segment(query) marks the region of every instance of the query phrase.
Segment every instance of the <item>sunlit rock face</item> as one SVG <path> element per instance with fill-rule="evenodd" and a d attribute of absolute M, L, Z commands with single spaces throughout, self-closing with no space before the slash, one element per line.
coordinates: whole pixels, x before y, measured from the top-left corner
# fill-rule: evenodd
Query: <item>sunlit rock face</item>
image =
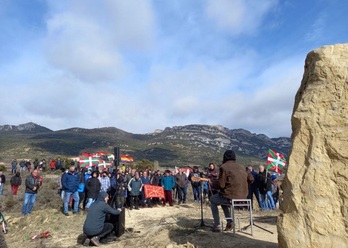
<path fill-rule="evenodd" d="M 278 239 L 280 247 L 348 247 L 348 43 L 330 46 L 326 46 L 311 52 L 307 55 L 302 83 L 296 95 L 292 118 L 292 149 L 290 153 L 288 171 L 283 185 L 284 193 L 284 199 L 281 205 L 282 214 L 278 220 Z"/>

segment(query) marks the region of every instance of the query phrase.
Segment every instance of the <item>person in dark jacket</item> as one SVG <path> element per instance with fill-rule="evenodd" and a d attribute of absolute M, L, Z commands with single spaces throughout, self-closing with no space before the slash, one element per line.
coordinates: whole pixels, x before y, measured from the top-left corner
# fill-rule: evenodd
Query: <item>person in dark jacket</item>
<path fill-rule="evenodd" d="M 151 198 L 146 198 L 145 195 L 145 190 L 142 190 L 142 199 L 141 203 L 142 207 L 145 207 L 147 203 L 147 206 L 151 208 L 152 206 Z M 143 176 L 141 176 L 141 180 L 143 185 L 150 185 L 150 176 L 149 176 L 147 171 L 144 171 L 143 174 Z"/>
<path fill-rule="evenodd" d="M 192 188 L 194 197 L 194 202 L 199 202 L 200 200 L 200 196 L 201 192 L 200 191 L 204 189 L 201 189 L 200 180 L 201 177 L 202 179 L 203 173 L 201 172 L 199 172 L 198 166 L 194 166 L 193 169 L 193 170 L 189 175 L 188 179 L 191 183 Z"/>
<path fill-rule="evenodd" d="M 209 188 L 208 197 L 210 201 L 211 196 L 217 193 L 219 189 L 218 180 L 218 173 L 219 175 L 217 168 L 216 170 L 216 165 L 213 163 L 209 163 L 209 166 L 207 172 L 207 177 L 209 180 Z"/>
<path fill-rule="evenodd" d="M 97 171 L 93 171 L 92 173 L 92 177 L 89 179 L 88 180 L 86 184 L 87 196 L 86 210 L 88 210 L 90 206 L 97 198 L 101 188 L 101 184 L 99 179 L 98 178 L 98 173 Z"/>
<path fill-rule="evenodd" d="M 31 174 L 26 177 L 25 186 L 26 186 L 24 198 L 24 203 L 22 209 L 22 215 L 25 215 L 30 214 L 35 203 L 37 195 L 40 185 L 40 178 L 37 170 L 33 170 Z"/>
<path fill-rule="evenodd" d="M 68 210 L 68 206 L 70 199 L 71 195 L 72 196 L 74 201 L 73 214 L 78 213 L 79 199 L 79 194 L 78 190 L 79 182 L 79 175 L 75 170 L 75 168 L 76 167 L 72 166 L 68 169 L 70 170 L 62 176 L 62 187 L 65 193 L 64 208 L 64 215 L 69 216 Z"/>
<path fill-rule="evenodd" d="M 179 167 L 178 172 L 175 176 L 176 185 L 178 194 L 178 204 L 180 205 L 181 203 L 185 204 L 186 203 L 187 187 L 186 188 L 187 182 L 187 175 L 184 173 L 182 168 L 180 168 Z"/>
<path fill-rule="evenodd" d="M 248 194 L 248 184 L 252 183 L 254 180 L 253 176 L 249 173 L 247 173 L 243 167 L 236 163 L 236 156 L 233 150 L 227 150 L 224 154 L 223 159 L 223 163 L 220 167 L 218 181 L 220 192 L 212 196 L 210 200 L 212 213 L 214 220 L 214 226 L 212 229 L 213 232 L 221 232 L 220 220 L 218 208 L 218 205 L 221 205 L 225 216 L 227 220 L 226 231 L 232 230 L 232 223 L 230 207 L 231 201 L 233 199 L 245 199 Z"/>
<path fill-rule="evenodd" d="M 253 183 L 249 185 L 248 195 L 248 199 L 252 200 L 251 201 L 251 205 L 253 206 L 253 197 L 255 194 L 255 197 L 258 203 L 259 208 L 261 209 L 260 197 L 258 181 L 258 173 L 253 169 L 251 165 L 247 165 L 249 166 L 245 169 L 254 177 L 254 181 Z"/>
<path fill-rule="evenodd" d="M 130 180 L 128 184 L 128 189 L 130 196 L 130 210 L 132 210 L 134 206 L 136 208 L 134 209 L 139 209 L 139 198 L 142 191 L 142 189 L 143 185 L 138 172 L 136 172 L 134 177 L 130 179 Z"/>
<path fill-rule="evenodd" d="M 160 186 L 161 176 L 159 170 L 156 170 L 153 174 L 150 181 L 151 183 L 151 185 Z M 156 197 L 154 198 L 152 198 L 152 204 L 157 205 L 160 203 L 160 199 Z"/>
<path fill-rule="evenodd" d="M 121 208 L 115 209 L 111 207 L 107 204 L 109 197 L 106 192 L 100 192 L 96 201 L 92 203 L 87 214 L 87 216 L 83 226 L 83 232 L 94 246 L 99 246 L 103 239 L 106 239 L 113 229 L 113 224 L 109 223 L 105 223 L 106 214 L 119 215 L 122 210 Z"/>
<path fill-rule="evenodd" d="M 262 210 L 270 210 L 275 209 L 275 206 L 272 195 L 272 182 L 271 175 L 267 172 L 266 171 L 263 165 L 260 165 L 259 167 L 258 182 L 260 195 L 261 201 L 261 206 Z"/>
<path fill-rule="evenodd" d="M 13 195 L 16 196 L 17 196 L 17 192 L 22 182 L 22 179 L 20 175 L 20 172 L 16 172 L 16 173 L 10 180 L 11 187 Z"/>

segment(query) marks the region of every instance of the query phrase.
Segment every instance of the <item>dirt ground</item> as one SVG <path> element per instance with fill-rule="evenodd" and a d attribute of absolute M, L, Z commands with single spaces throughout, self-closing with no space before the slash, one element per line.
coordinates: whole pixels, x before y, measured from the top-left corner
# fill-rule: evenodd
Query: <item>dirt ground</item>
<path fill-rule="evenodd" d="M 196 228 L 197 225 L 200 226 L 200 204 L 194 203 L 170 207 L 165 207 L 143 208 L 139 210 L 130 210 L 126 209 L 126 232 L 114 244 L 103 245 L 103 247 L 165 247 L 169 248 L 182 247 L 263 247 L 278 247 L 277 242 L 276 220 L 279 213 L 277 211 L 271 212 L 254 212 L 254 220 L 256 225 L 253 229 L 254 237 L 250 235 L 250 227 L 242 232 L 237 231 L 235 235 L 231 232 L 215 233 L 211 232 L 210 228 L 205 226 Z M 58 210 L 47 209 L 35 211 L 30 215 L 24 217 L 18 216 L 7 216 L 7 220 L 9 225 L 10 230 L 6 237 L 7 242 L 10 248 L 26 247 L 30 248 L 39 247 L 50 247 L 54 248 L 65 247 L 84 247 L 77 244 L 77 236 L 81 234 L 83 222 L 85 218 L 85 214 L 65 216 Z M 204 205 L 203 209 L 204 215 L 204 224 L 208 225 L 212 225 L 212 217 L 209 205 Z M 249 224 L 247 211 L 239 211 L 237 215 L 240 217 L 241 226 L 243 227 Z M 50 231 L 51 237 L 44 239 L 29 240 L 30 236 L 41 233 Z M 221 211 L 220 216 L 224 216 Z M 227 223 L 223 221 L 224 226 Z M 267 231 L 260 228 L 265 228 Z"/>
<path fill-rule="evenodd" d="M 213 233 L 208 226 L 201 227 L 201 212 L 200 203 L 192 203 L 192 193 L 188 192 L 188 204 L 169 206 L 164 207 L 142 208 L 138 210 L 131 210 L 125 209 L 126 220 L 125 225 L 126 231 L 114 244 L 103 245 L 103 247 L 155 247 L 178 248 L 229 247 L 265 247 L 273 248 L 278 247 L 276 223 L 279 211 L 262 212 L 255 209 L 253 218 L 256 225 L 253 229 L 253 236 L 250 235 L 250 227 L 241 232 L 236 229 L 236 235 L 231 232 Z M 5 236 L 9 248 L 55 248 L 84 247 L 77 243 L 77 238 L 82 232 L 82 227 L 86 216 L 84 212 L 78 215 L 64 216 L 61 211 L 62 202 L 56 191 L 56 180 L 60 174 L 45 174 L 44 183 L 39 192 L 32 214 L 25 216 L 21 216 L 21 208 L 23 200 L 24 190 L 23 185 L 20 189 L 17 197 L 12 197 L 9 187 L 5 185 L 4 195 L 0 197 L 0 204 L 6 206 L 3 212 L 9 227 L 9 231 Z M 204 202 L 203 209 L 203 219 L 205 225 L 212 225 L 213 220 L 209 204 Z M 240 218 L 241 228 L 249 225 L 248 211 L 236 211 L 236 217 Z M 49 231 L 50 238 L 29 240 L 31 237 Z M 220 217 L 224 225 L 226 225 L 221 208 Z"/>

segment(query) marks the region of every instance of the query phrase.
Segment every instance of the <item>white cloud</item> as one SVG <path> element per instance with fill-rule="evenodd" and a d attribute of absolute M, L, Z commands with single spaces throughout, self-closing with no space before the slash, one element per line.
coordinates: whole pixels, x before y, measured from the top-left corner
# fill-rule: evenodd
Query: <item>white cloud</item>
<path fill-rule="evenodd" d="M 117 79 L 120 79 L 128 73 L 129 68 L 121 52 L 124 48 L 139 49 L 148 49 L 152 44 L 155 30 L 153 13 L 149 1 L 113 1 L 109 0 L 97 5 L 92 1 L 75 1 L 73 4 L 58 8 L 55 4 L 52 8 L 53 13 L 47 22 L 48 35 L 45 41 L 48 61 L 56 67 L 65 71 L 84 81 L 91 82 L 99 82 Z"/>
<path fill-rule="evenodd" d="M 251 34 L 255 32 L 258 27 L 262 24 L 264 16 L 268 14 L 277 3 L 277 0 L 259 0 L 255 1 L 251 0 L 207 0 L 206 11 L 207 16 L 214 21 L 219 28 L 226 30 L 233 34 Z"/>

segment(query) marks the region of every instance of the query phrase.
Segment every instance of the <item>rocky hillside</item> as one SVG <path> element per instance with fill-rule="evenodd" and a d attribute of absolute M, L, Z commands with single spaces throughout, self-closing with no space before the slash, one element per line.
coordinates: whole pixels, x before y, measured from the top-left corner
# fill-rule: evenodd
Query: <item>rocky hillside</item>
<path fill-rule="evenodd" d="M 54 131 L 40 126 L 33 123 L 29 123 L 17 126 L 9 126 L 11 125 L 0 126 L 0 134 L 2 138 L 0 141 L 0 153 L 2 157 L 0 159 L 5 160 L 15 157 L 19 158 L 50 157 L 60 156 L 75 157 L 79 155 L 82 151 L 105 151 L 112 152 L 115 146 L 121 147 L 121 153 L 127 153 L 134 156 L 137 159 L 148 159 L 152 161 L 159 161 L 160 165 L 168 165 L 198 164 L 205 165 L 211 161 L 220 164 L 223 152 L 227 149 L 231 149 L 235 150 L 238 156 L 238 161 L 244 164 L 265 162 L 267 154 L 269 148 L 276 150 L 286 155 L 288 154 L 291 144 L 290 139 L 285 137 L 279 138 L 270 138 L 262 134 L 254 134 L 246 130 L 240 129 L 229 129 L 222 126 L 194 125 L 168 127 L 163 130 L 156 130 L 155 132 L 146 134 L 134 134 L 112 127 L 91 129 L 73 128 L 64 130 Z"/>

